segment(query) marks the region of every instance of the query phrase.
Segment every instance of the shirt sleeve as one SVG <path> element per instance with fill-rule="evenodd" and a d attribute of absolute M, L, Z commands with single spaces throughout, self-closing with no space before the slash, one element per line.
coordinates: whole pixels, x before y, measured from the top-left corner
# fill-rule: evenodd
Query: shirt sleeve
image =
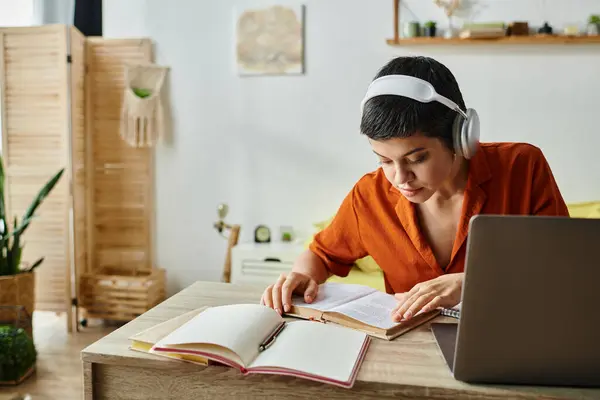
<path fill-rule="evenodd" d="M 548 162 L 542 152 L 538 148 L 533 167 L 533 178 L 531 196 L 532 194 L 531 205 L 531 215 L 558 216 L 569 216 L 568 208 L 562 196 L 554 177 Z"/>
<path fill-rule="evenodd" d="M 350 193 L 346 196 L 331 223 L 321 231 L 316 234 L 309 246 L 310 250 L 322 260 L 328 270 L 333 274 L 343 277 L 347 276 L 355 261 L 366 256 L 367 254 L 360 236 L 359 216 L 360 210 L 360 197 L 356 185 Z"/>

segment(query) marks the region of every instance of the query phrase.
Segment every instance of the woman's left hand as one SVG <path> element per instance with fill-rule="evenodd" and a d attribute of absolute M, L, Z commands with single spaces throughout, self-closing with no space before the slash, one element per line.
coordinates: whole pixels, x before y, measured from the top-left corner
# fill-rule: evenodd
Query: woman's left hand
<path fill-rule="evenodd" d="M 427 312 L 439 307 L 450 308 L 458 304 L 461 299 L 461 293 L 464 273 L 454 273 L 440 276 L 434 279 L 417 284 L 409 292 L 394 294 L 399 302 L 397 306 L 392 312 L 392 319 L 397 322 L 411 318 L 420 311 Z"/>

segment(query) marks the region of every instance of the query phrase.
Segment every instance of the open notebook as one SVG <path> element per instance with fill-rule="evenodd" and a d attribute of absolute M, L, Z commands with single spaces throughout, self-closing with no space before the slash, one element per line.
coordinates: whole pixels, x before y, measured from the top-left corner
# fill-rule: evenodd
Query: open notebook
<path fill-rule="evenodd" d="M 209 307 L 202 307 L 180 315 L 151 327 L 134 335 L 129 337 L 131 350 L 147 353 L 150 353 L 153 346 L 166 336 L 186 323 L 203 311 Z M 201 356 L 190 354 L 175 354 L 165 353 L 158 355 L 170 358 L 186 361 L 197 364 L 204 365 L 208 365 L 210 361 L 206 358 Z"/>
<path fill-rule="evenodd" d="M 313 319 L 324 322 L 332 322 L 347 327 L 362 331 L 372 336 L 384 339 L 391 340 L 439 315 L 440 310 L 434 310 L 427 313 L 418 313 L 410 319 L 398 322 L 392 321 L 391 312 L 398 303 L 394 296 L 364 285 L 327 282 L 320 285 L 317 297 L 311 304 L 305 303 L 302 296 L 294 295 L 292 301 L 292 309 L 286 315 L 309 319 Z"/>
<path fill-rule="evenodd" d="M 151 348 L 150 353 L 162 354 L 195 355 L 239 369 L 244 374 L 258 373 L 288 375 L 336 385 L 349 388 L 353 386 L 361 364 L 370 342 L 370 337 L 362 332 L 337 326 L 302 320 L 287 321 L 271 308 L 257 304 L 236 304 L 207 308 L 161 339 Z"/>

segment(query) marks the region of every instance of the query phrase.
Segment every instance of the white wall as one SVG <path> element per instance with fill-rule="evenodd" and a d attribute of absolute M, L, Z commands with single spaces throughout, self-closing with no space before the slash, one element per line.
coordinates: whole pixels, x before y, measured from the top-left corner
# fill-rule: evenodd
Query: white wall
<path fill-rule="evenodd" d="M 600 46 L 415 47 L 409 48 L 389 47 L 384 40 L 392 35 L 392 0 L 306 0 L 306 75 L 298 77 L 267 77 L 239 78 L 235 73 L 233 55 L 233 7 L 238 4 L 269 4 L 265 1 L 203 0 L 104 0 L 104 31 L 106 37 L 150 37 L 156 44 L 156 62 L 171 66 L 169 94 L 174 117 L 174 141 L 157 149 L 157 253 L 159 264 L 167 269 L 171 292 L 199 279 L 218 280 L 225 255 L 225 243 L 212 228 L 218 202 L 228 202 L 232 210 L 228 221 L 243 224 L 242 240 L 248 240 L 256 224 L 268 223 L 276 233 L 278 225 L 292 225 L 308 233 L 311 223 L 331 216 L 356 179 L 376 165 L 365 139 L 359 135 L 359 105 L 363 92 L 378 69 L 392 57 L 408 54 L 425 54 L 442 61 L 455 73 L 469 106 L 479 109 L 483 141 L 527 141 L 542 147 L 548 158 L 567 201 L 600 200 L 600 135 L 598 130 Z M 539 0 L 480 0 L 484 6 L 476 20 L 526 20 L 539 25 L 545 18 L 556 28 L 573 21 L 583 23 L 590 13 L 600 11 L 596 0 L 548 1 L 544 8 Z M 405 1 L 414 15 L 403 9 L 404 18 L 443 21 L 443 14 L 431 2 L 422 0 Z"/>
<path fill-rule="evenodd" d="M 0 0 L 0 26 L 5 27 L 28 26 L 32 24 L 34 9 L 34 0 L 21 0 L 17 2 L 13 0 Z"/>

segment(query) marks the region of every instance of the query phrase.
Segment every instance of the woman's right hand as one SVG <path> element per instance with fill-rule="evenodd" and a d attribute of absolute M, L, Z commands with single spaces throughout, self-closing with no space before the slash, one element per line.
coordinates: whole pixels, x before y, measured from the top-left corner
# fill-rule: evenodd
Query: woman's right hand
<path fill-rule="evenodd" d="M 310 303 L 316 298 L 318 291 L 318 284 L 314 279 L 307 275 L 296 272 L 290 272 L 288 275 L 282 274 L 275 284 L 269 285 L 264 292 L 261 299 L 261 304 L 265 305 L 276 310 L 281 315 L 282 311 L 287 312 L 291 311 L 292 299 L 292 294 L 303 294 L 306 303 Z"/>

